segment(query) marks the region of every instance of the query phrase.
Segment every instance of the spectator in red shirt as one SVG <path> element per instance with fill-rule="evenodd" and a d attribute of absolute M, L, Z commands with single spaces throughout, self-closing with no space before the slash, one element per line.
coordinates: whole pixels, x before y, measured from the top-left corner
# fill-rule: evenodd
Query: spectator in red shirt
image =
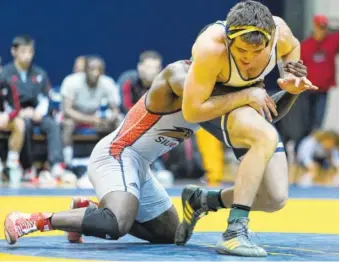
<path fill-rule="evenodd" d="M 308 77 L 314 85 L 318 86 L 319 90 L 311 92 L 306 92 L 305 96 L 308 103 L 309 130 L 317 129 L 321 127 L 323 121 L 327 99 L 327 94 L 330 89 L 336 85 L 336 69 L 335 60 L 339 50 L 339 32 L 330 33 L 328 29 L 328 20 L 326 16 L 322 15 L 315 15 L 313 19 L 313 35 L 301 42 L 301 58 L 308 69 Z"/>

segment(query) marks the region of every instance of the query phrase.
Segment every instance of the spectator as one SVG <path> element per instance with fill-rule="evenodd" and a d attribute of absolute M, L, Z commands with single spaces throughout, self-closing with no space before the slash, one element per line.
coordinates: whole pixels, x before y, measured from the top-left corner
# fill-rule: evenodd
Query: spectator
<path fill-rule="evenodd" d="M 322 15 L 315 15 L 313 19 L 313 34 L 301 43 L 301 58 L 308 69 L 308 77 L 314 85 L 318 86 L 319 90 L 312 92 L 307 92 L 304 94 L 308 103 L 307 114 L 304 115 L 308 117 L 309 123 L 309 130 L 317 129 L 321 127 L 324 117 L 327 99 L 327 94 L 330 89 L 336 85 L 336 57 L 339 51 L 339 32 L 329 33 L 328 28 L 328 20 L 326 16 Z"/>
<path fill-rule="evenodd" d="M 64 117 L 63 126 L 64 159 L 67 165 L 71 165 L 73 157 L 73 146 L 72 135 L 75 129 L 79 125 L 86 125 L 93 126 L 99 134 L 106 134 L 115 130 L 118 126 L 121 119 L 119 111 L 120 98 L 114 80 L 104 74 L 105 65 L 103 60 L 99 57 L 95 56 L 86 57 L 85 72 L 74 73 L 65 78 L 61 86 L 61 91 Z M 101 117 L 96 114 L 105 100 L 109 104 L 111 111 L 111 115 L 107 118 Z"/>
<path fill-rule="evenodd" d="M 0 81 L 0 131 L 10 131 L 11 133 L 9 138 L 8 145 L 9 150 L 7 155 L 7 159 L 6 166 L 9 170 L 9 174 L 11 175 L 11 170 L 20 168 L 19 158 L 23 143 L 24 137 L 24 120 L 18 117 L 20 109 L 20 105 L 19 98 L 15 85 L 10 85 L 5 81 Z M 0 167 L 1 165 L 1 161 L 0 159 Z"/>
<path fill-rule="evenodd" d="M 310 186 L 313 184 L 313 180 L 317 175 L 320 168 L 328 170 L 332 168 L 338 171 L 339 154 L 339 136 L 337 133 L 330 131 L 314 131 L 312 134 L 302 140 L 298 148 L 297 159 L 299 164 L 306 169 L 306 173 L 300 178 L 299 184 L 303 186 Z M 339 173 L 337 171 L 334 173 Z"/>
<path fill-rule="evenodd" d="M 73 68 L 73 73 L 84 72 L 85 70 L 85 63 L 86 57 L 84 56 L 78 56 L 75 60 L 75 62 Z"/>
<path fill-rule="evenodd" d="M 29 36 L 25 35 L 15 37 L 12 43 L 11 51 L 14 61 L 4 66 L 2 76 L 6 80 L 18 90 L 21 109 L 20 116 L 25 119 L 26 132 L 25 133 L 25 140 L 23 149 L 24 159 L 27 161 L 26 168 L 32 164 L 32 131 L 33 125 L 38 125 L 42 131 L 47 137 L 48 159 L 51 166 L 51 172 L 53 176 L 58 177 L 62 175 L 64 171 L 60 130 L 60 127 L 52 116 L 48 115 L 49 101 L 48 95 L 50 87 L 50 83 L 46 72 L 39 67 L 32 64 L 35 49 L 34 46 L 34 40 Z"/>
<path fill-rule="evenodd" d="M 139 61 L 137 66 L 137 70 L 129 70 L 125 72 L 119 77 L 118 84 L 120 86 L 122 101 L 121 109 L 125 113 L 139 100 L 150 87 L 153 81 L 156 76 L 162 69 L 162 57 L 158 52 L 154 51 L 146 51 L 140 54 Z"/>

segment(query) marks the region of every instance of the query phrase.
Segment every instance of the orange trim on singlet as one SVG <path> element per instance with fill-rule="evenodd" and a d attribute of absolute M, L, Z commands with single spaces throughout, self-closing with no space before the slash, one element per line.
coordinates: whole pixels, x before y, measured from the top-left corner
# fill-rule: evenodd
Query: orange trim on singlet
<path fill-rule="evenodd" d="M 131 145 L 154 125 L 161 117 L 161 115 L 152 114 L 147 111 L 145 107 L 145 103 L 146 95 L 144 95 L 129 111 L 125 118 L 124 122 L 119 132 L 115 138 L 112 142 L 110 146 L 110 153 L 115 159 L 119 160 L 122 152 L 126 147 Z"/>

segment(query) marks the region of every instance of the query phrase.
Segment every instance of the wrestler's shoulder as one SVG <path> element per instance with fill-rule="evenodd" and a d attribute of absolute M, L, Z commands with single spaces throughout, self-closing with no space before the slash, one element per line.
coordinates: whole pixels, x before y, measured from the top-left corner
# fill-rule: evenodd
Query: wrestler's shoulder
<path fill-rule="evenodd" d="M 278 41 L 281 42 L 287 42 L 288 39 L 289 41 L 289 36 L 293 35 L 292 34 L 291 30 L 287 24 L 282 18 L 277 16 L 273 16 L 274 21 L 277 26 L 278 32 Z"/>
<path fill-rule="evenodd" d="M 279 57 L 280 56 L 286 54 L 288 51 L 292 49 L 292 46 L 295 46 L 299 44 L 299 41 L 296 39 L 287 23 L 281 18 L 280 17 L 274 16 L 274 20 L 276 25 L 277 25 L 278 33 L 277 48 Z"/>
<path fill-rule="evenodd" d="M 225 34 L 221 27 L 217 27 L 211 26 L 213 27 L 209 28 L 198 37 L 195 42 L 192 49 L 192 53 L 194 58 L 196 57 L 200 58 L 209 57 L 219 57 L 225 53 L 227 51 L 225 39 Z"/>
<path fill-rule="evenodd" d="M 190 66 L 191 62 L 190 60 L 180 60 L 176 61 L 167 65 L 162 71 L 163 77 L 168 78 L 181 73 L 186 73 L 188 70 Z"/>

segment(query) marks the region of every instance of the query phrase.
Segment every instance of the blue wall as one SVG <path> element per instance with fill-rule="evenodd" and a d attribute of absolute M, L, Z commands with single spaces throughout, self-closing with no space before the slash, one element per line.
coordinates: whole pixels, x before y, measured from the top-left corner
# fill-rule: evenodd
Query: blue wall
<path fill-rule="evenodd" d="M 189 58 L 191 46 L 198 32 L 208 23 L 225 18 L 229 8 L 235 4 L 238 0 L 173 0 L 169 1 L 151 0 L 62 0 L 55 1 L 29 0 L 0 1 L 0 23 L 1 29 L 0 54 L 3 58 L 4 63 L 11 60 L 9 49 L 12 38 L 17 34 L 28 33 L 36 39 L 36 52 L 35 63 L 42 66 L 48 73 L 53 84 L 59 84 L 66 75 L 71 72 L 75 56 L 86 54 L 101 54 L 107 62 L 107 73 L 115 78 L 123 71 L 135 66 L 140 52 L 147 49 L 155 49 L 163 54 L 165 64 L 180 59 Z M 280 1 L 276 1 L 275 8 Z"/>

